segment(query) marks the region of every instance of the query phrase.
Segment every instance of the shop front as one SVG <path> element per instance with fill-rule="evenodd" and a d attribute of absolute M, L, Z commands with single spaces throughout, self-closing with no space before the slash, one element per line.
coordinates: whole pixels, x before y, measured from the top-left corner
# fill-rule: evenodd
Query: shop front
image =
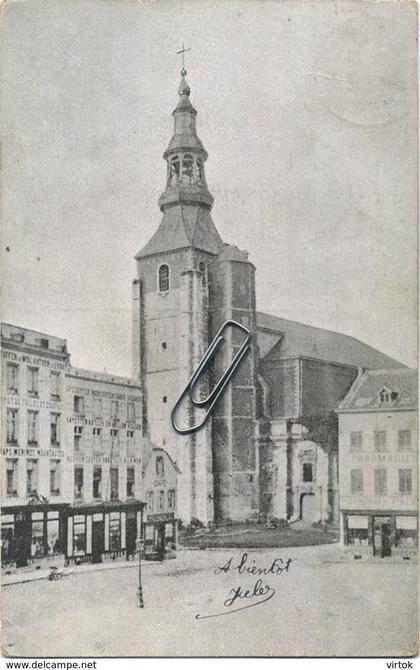
<path fill-rule="evenodd" d="M 343 511 L 343 531 L 345 551 L 356 559 L 371 557 L 385 558 L 390 557 L 398 557 L 405 560 L 412 560 L 417 558 L 418 526 L 418 516 L 415 512 L 383 511 L 365 511 L 354 513 Z"/>
<path fill-rule="evenodd" d="M 134 560 L 136 547 L 136 539 L 141 537 L 144 503 L 137 501 L 120 503 L 116 502 L 106 502 L 86 506 L 76 505 L 69 508 L 67 523 L 67 541 L 66 560 L 67 564 L 98 563 L 119 560 Z"/>
<path fill-rule="evenodd" d="M 173 513 L 168 512 L 160 514 L 148 514 L 146 522 L 144 523 L 145 557 L 146 560 L 163 560 L 176 557 L 177 535 L 177 521 Z"/>
<path fill-rule="evenodd" d="M 17 568 L 41 569 L 51 566 L 59 567 L 64 565 L 66 524 L 68 504 L 33 503 L 24 506 L 8 507 L 2 507 L 1 521 L 2 525 L 1 532 L 2 552 L 1 559 L 3 571 L 9 572 Z"/>

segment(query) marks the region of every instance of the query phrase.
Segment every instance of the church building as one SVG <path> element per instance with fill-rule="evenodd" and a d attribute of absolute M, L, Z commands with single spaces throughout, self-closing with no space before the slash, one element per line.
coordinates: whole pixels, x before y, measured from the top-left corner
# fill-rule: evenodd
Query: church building
<path fill-rule="evenodd" d="M 143 416 L 151 442 L 166 450 L 179 469 L 177 515 L 188 524 L 194 517 L 205 523 L 233 520 L 244 521 L 259 514 L 292 520 L 302 518 L 312 522 L 338 516 L 337 475 L 337 433 L 333 412 L 352 384 L 360 368 L 396 367 L 402 365 L 353 338 L 256 312 L 255 269 L 246 252 L 221 240 L 211 215 L 213 200 L 206 181 L 205 165 L 208 155 L 196 131 L 196 112 L 190 100 L 190 90 L 183 67 L 178 91 L 179 101 L 174 111 L 174 133 L 163 156 L 167 164 L 166 187 L 159 200 L 162 219 L 155 233 L 136 255 L 137 277 L 133 283 L 133 338 L 134 376 L 143 390 Z M 181 435 L 172 427 L 171 414 L 176 402 L 219 329 L 230 319 L 246 327 L 251 332 L 251 347 L 218 401 L 212 414 L 199 431 Z M 200 398 L 205 399 L 242 345 L 243 337 L 236 328 L 228 328 L 223 334 L 224 340 L 206 374 L 200 380 Z M 189 401 L 179 407 L 176 424 L 187 429 L 201 420 L 202 410 Z"/>

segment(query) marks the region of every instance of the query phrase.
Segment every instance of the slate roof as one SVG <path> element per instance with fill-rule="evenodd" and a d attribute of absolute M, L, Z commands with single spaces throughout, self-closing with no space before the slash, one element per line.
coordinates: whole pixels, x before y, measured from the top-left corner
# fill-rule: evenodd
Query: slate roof
<path fill-rule="evenodd" d="M 258 342 L 261 357 L 267 356 L 267 360 L 280 360 L 299 357 L 306 357 L 360 367 L 373 369 L 382 368 L 404 368 L 402 364 L 351 336 L 319 328 L 267 314 L 258 312 L 257 317 Z"/>
<path fill-rule="evenodd" d="M 393 409 L 416 409 L 418 396 L 417 371 L 409 368 L 393 368 L 367 371 L 357 378 L 346 396 L 339 406 L 339 411 L 382 410 L 388 412 Z M 381 402 L 380 394 L 383 389 L 397 393 L 394 400 L 387 402 Z"/>
<path fill-rule="evenodd" d="M 187 247 L 191 247 L 214 254 L 217 254 L 223 242 L 214 224 L 210 213 L 208 209 L 196 205 L 178 204 L 165 209 L 160 226 L 142 250 L 136 255 L 136 259 L 154 254 Z"/>

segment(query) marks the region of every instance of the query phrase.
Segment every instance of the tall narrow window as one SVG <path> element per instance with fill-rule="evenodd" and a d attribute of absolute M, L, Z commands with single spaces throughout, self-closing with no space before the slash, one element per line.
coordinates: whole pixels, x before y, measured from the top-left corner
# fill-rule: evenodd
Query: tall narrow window
<path fill-rule="evenodd" d="M 399 493 L 402 495 L 412 495 L 412 473 L 411 469 L 399 469 Z"/>
<path fill-rule="evenodd" d="M 169 291 L 169 266 L 166 264 L 164 264 L 159 267 L 158 277 L 159 285 L 159 292 L 165 292 Z"/>
<path fill-rule="evenodd" d="M 114 420 L 118 419 L 119 417 L 119 405 L 118 400 L 112 400 L 111 403 L 111 419 Z"/>
<path fill-rule="evenodd" d="M 135 412 L 135 403 L 133 402 L 128 402 L 127 405 L 127 421 L 130 422 L 135 422 L 136 417 Z"/>
<path fill-rule="evenodd" d="M 101 467 L 96 466 L 94 467 L 93 476 L 93 497 L 97 499 L 102 497 L 102 471 Z"/>
<path fill-rule="evenodd" d="M 75 498 L 81 499 L 83 496 L 84 474 L 82 467 L 74 467 L 74 492 Z"/>
<path fill-rule="evenodd" d="M 178 184 L 180 171 L 180 161 L 179 156 L 175 155 L 171 159 L 169 166 L 169 182 L 170 186 L 175 186 Z"/>
<path fill-rule="evenodd" d="M 50 418 L 50 433 L 51 445 L 58 446 L 60 441 L 59 437 L 60 419 L 60 415 L 56 413 L 51 413 Z"/>
<path fill-rule="evenodd" d="M 201 281 L 203 286 L 205 287 L 207 284 L 207 267 L 206 265 L 202 260 L 199 264 L 199 271 L 201 274 Z"/>
<path fill-rule="evenodd" d="M 152 491 L 148 491 L 146 495 L 147 509 L 149 511 L 153 511 L 154 505 L 154 492 Z"/>
<path fill-rule="evenodd" d="M 182 185 L 189 185 L 193 183 L 194 179 L 194 163 L 192 154 L 187 153 L 183 156 L 182 163 Z"/>
<path fill-rule="evenodd" d="M 18 374 L 19 368 L 17 364 L 9 363 L 7 365 L 6 381 L 7 379 L 7 394 L 18 394 Z"/>
<path fill-rule="evenodd" d="M 400 430 L 398 433 L 398 449 L 401 450 L 410 450 L 411 448 L 411 431 L 409 430 Z"/>
<path fill-rule="evenodd" d="M 18 436 L 18 410 L 9 408 L 7 410 L 7 444 L 17 444 Z"/>
<path fill-rule="evenodd" d="M 98 398 L 94 398 L 93 401 L 93 413 L 95 418 L 102 418 L 103 409 L 102 404 L 102 399 Z"/>
<path fill-rule="evenodd" d="M 350 472 L 350 479 L 351 493 L 354 494 L 359 493 L 363 493 L 363 471 L 359 469 L 351 469 Z"/>
<path fill-rule="evenodd" d="M 171 489 L 172 490 L 168 490 L 168 509 L 170 510 L 174 510 L 175 506 L 175 490 Z"/>
<path fill-rule="evenodd" d="M 384 431 L 375 431 L 374 434 L 374 443 L 375 451 L 380 452 L 386 451 L 387 446 L 386 439 L 386 432 Z"/>
<path fill-rule="evenodd" d="M 75 451 L 79 451 L 82 447 L 83 431 L 83 426 L 74 426 L 74 449 Z"/>
<path fill-rule="evenodd" d="M 39 372 L 38 368 L 34 367 L 28 367 L 27 373 L 28 375 L 28 385 L 27 389 L 28 391 L 28 395 L 32 397 L 37 397 L 38 395 Z"/>
<path fill-rule="evenodd" d="M 60 495 L 60 460 L 50 460 L 50 495 Z"/>
<path fill-rule="evenodd" d="M 387 473 L 386 469 L 376 469 L 374 472 L 374 485 L 375 495 L 379 496 L 383 496 L 387 494 Z"/>
<path fill-rule="evenodd" d="M 7 495 L 17 495 L 17 471 L 18 463 L 17 459 L 6 459 L 6 491 Z"/>
<path fill-rule="evenodd" d="M 38 444 L 38 412 L 36 411 L 29 410 L 27 414 L 28 424 L 28 443 L 33 444 Z"/>
<path fill-rule="evenodd" d="M 361 450 L 362 446 L 362 432 L 358 431 L 352 431 L 350 434 L 350 449 L 353 450 L 358 451 L 356 450 Z"/>
<path fill-rule="evenodd" d="M 75 414 L 84 415 L 84 397 L 82 396 L 75 395 L 74 398 L 73 402 L 74 408 L 74 412 Z"/>
<path fill-rule="evenodd" d="M 134 430 L 128 430 L 126 431 L 127 441 L 127 455 L 130 456 L 134 456 L 135 454 L 135 434 Z"/>
<path fill-rule="evenodd" d="M 163 457 L 160 456 L 156 458 L 156 475 L 159 476 L 163 477 L 164 475 L 164 462 Z"/>
<path fill-rule="evenodd" d="M 35 459 L 27 459 L 26 476 L 26 489 L 27 495 L 36 495 L 37 493 L 38 482 L 37 481 L 37 475 L 38 461 Z"/>
<path fill-rule="evenodd" d="M 60 396 L 60 376 L 59 372 L 55 371 L 51 371 L 50 374 L 50 394 L 52 399 L 55 400 L 59 400 Z"/>
<path fill-rule="evenodd" d="M 110 470 L 110 482 L 111 496 L 111 500 L 118 500 L 119 488 L 119 469 L 116 467 L 112 467 Z"/>
<path fill-rule="evenodd" d="M 165 492 L 162 490 L 159 491 L 158 502 L 158 511 L 164 511 L 164 510 L 165 502 L 164 504 L 165 498 Z"/>
<path fill-rule="evenodd" d="M 303 481 L 306 482 L 312 482 L 313 480 L 313 467 L 312 463 L 304 463 L 303 466 Z"/>
<path fill-rule="evenodd" d="M 135 471 L 134 467 L 128 467 L 127 470 L 127 483 L 126 492 L 127 498 L 132 497 L 134 497 L 135 493 Z"/>

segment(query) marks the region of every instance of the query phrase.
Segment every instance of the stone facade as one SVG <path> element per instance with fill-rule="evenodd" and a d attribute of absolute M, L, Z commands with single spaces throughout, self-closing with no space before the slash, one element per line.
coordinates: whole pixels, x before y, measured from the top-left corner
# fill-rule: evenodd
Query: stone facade
<path fill-rule="evenodd" d="M 178 514 L 186 524 L 196 517 L 203 522 L 243 521 L 258 514 L 292 520 L 302 518 L 309 522 L 338 518 L 337 430 L 331 429 L 326 438 L 314 429 L 316 422 L 322 427 L 352 384 L 360 367 L 373 368 L 398 365 L 395 361 L 351 337 L 257 312 L 255 293 L 255 268 L 244 251 L 222 242 L 211 216 L 213 200 L 206 182 L 204 165 L 208 156 L 196 132 L 196 111 L 190 102 L 190 90 L 183 70 L 179 91 L 179 102 L 173 113 L 174 132 L 164 156 L 167 163 L 166 187 L 159 201 L 163 219 L 153 236 L 136 256 L 137 276 L 133 285 L 133 333 L 134 375 L 143 389 L 145 425 L 153 443 L 166 449 L 181 471 L 178 480 Z M 188 435 L 178 434 L 171 425 L 171 411 L 217 331 L 229 319 L 248 327 L 252 338 L 251 349 L 217 403 L 214 413 L 199 431 Z M 202 376 L 197 392 L 203 400 L 230 364 L 241 344 L 241 335 L 229 328 L 206 376 Z M 204 412 L 186 400 L 177 413 L 177 426 L 188 428 L 198 423 Z"/>

